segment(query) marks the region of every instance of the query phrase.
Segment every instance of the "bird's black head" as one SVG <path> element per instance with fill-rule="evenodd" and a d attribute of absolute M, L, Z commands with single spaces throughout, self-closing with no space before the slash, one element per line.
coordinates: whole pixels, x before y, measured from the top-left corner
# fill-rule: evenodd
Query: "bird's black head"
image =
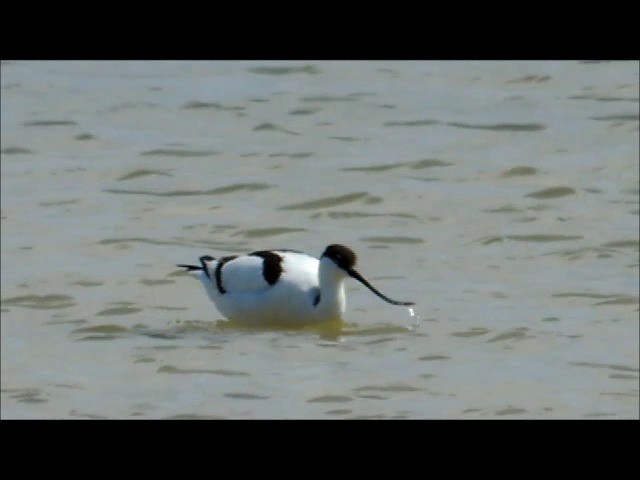
<path fill-rule="evenodd" d="M 374 287 L 354 268 L 357 260 L 356 254 L 349 248 L 343 245 L 333 244 L 326 248 L 321 258 L 329 258 L 341 269 L 346 272 L 349 276 L 355 279 L 364 285 L 376 295 L 388 303 L 395 305 L 409 306 L 415 304 L 412 302 L 408 302 L 398 301 L 391 299 L 380 292 Z"/>
<path fill-rule="evenodd" d="M 348 272 L 355 267 L 357 259 L 356 254 L 349 248 L 345 246 L 337 244 L 332 244 L 327 247 L 321 256 L 330 258 L 338 267 Z"/>

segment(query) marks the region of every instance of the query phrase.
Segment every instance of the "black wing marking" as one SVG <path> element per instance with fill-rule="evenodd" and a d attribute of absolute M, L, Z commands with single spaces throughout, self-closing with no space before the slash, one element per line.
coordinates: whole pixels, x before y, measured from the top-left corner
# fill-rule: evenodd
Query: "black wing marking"
<path fill-rule="evenodd" d="M 280 277 L 282 273 L 282 257 L 275 252 L 266 250 L 264 251 L 259 251 L 251 253 L 250 256 L 256 256 L 263 259 L 263 276 L 266 282 L 270 285 L 274 285 Z"/>
<path fill-rule="evenodd" d="M 225 264 L 238 257 L 239 256 L 227 256 L 221 258 L 218 262 L 216 266 L 215 273 L 214 272 L 216 284 L 218 291 L 222 294 L 227 293 L 222 284 L 222 269 Z"/>

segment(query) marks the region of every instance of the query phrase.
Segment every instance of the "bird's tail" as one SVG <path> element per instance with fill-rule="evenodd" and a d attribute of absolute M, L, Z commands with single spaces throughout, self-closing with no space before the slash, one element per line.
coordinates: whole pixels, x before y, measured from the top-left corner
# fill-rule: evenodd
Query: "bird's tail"
<path fill-rule="evenodd" d="M 179 264 L 176 266 L 181 267 L 188 269 L 185 271 L 203 270 L 203 267 L 201 266 L 189 265 L 183 264 Z"/>
<path fill-rule="evenodd" d="M 201 265 L 199 266 L 183 264 L 177 264 L 178 267 L 186 268 L 186 271 L 193 271 L 200 270 L 204 271 L 207 276 L 209 276 L 206 263 L 215 260 L 215 258 L 207 255 L 199 257 Z"/>

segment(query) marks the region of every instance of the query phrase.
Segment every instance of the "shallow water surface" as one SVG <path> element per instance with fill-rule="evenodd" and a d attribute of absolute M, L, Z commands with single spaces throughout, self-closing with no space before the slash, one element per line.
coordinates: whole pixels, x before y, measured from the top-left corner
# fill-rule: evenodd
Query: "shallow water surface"
<path fill-rule="evenodd" d="M 638 322 L 639 206 L 638 63 L 626 62 L 253 62 L 3 62 L 1 66 L 1 371 L 1 418 L 372 418 L 638 418 L 639 336 Z M 359 254 L 359 270 L 389 297 L 417 301 L 415 312 L 385 304 L 356 282 L 347 283 L 348 309 L 344 322 L 296 329 L 244 327 L 222 320 L 197 281 L 174 266 L 206 254 L 217 256 L 271 248 L 290 248 L 319 255 L 330 242 L 348 244 Z"/>

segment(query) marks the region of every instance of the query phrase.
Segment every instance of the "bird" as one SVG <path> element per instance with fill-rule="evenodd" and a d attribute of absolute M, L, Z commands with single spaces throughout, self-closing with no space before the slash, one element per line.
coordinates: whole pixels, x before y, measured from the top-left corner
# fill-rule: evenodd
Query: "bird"
<path fill-rule="evenodd" d="M 414 302 L 394 300 L 383 294 L 368 282 L 355 268 L 357 260 L 356 254 L 348 247 L 337 243 L 327 246 L 319 259 L 299 251 L 286 249 L 262 250 L 242 255 L 223 256 L 217 259 L 207 254 L 198 258 L 201 265 L 177 264 L 188 272 L 194 272 L 202 283 L 207 294 L 222 315 L 229 320 L 250 324 L 274 324 L 293 325 L 314 324 L 342 319 L 346 306 L 344 280 L 350 277 L 358 281 L 383 300 L 393 305 L 412 306 Z"/>

